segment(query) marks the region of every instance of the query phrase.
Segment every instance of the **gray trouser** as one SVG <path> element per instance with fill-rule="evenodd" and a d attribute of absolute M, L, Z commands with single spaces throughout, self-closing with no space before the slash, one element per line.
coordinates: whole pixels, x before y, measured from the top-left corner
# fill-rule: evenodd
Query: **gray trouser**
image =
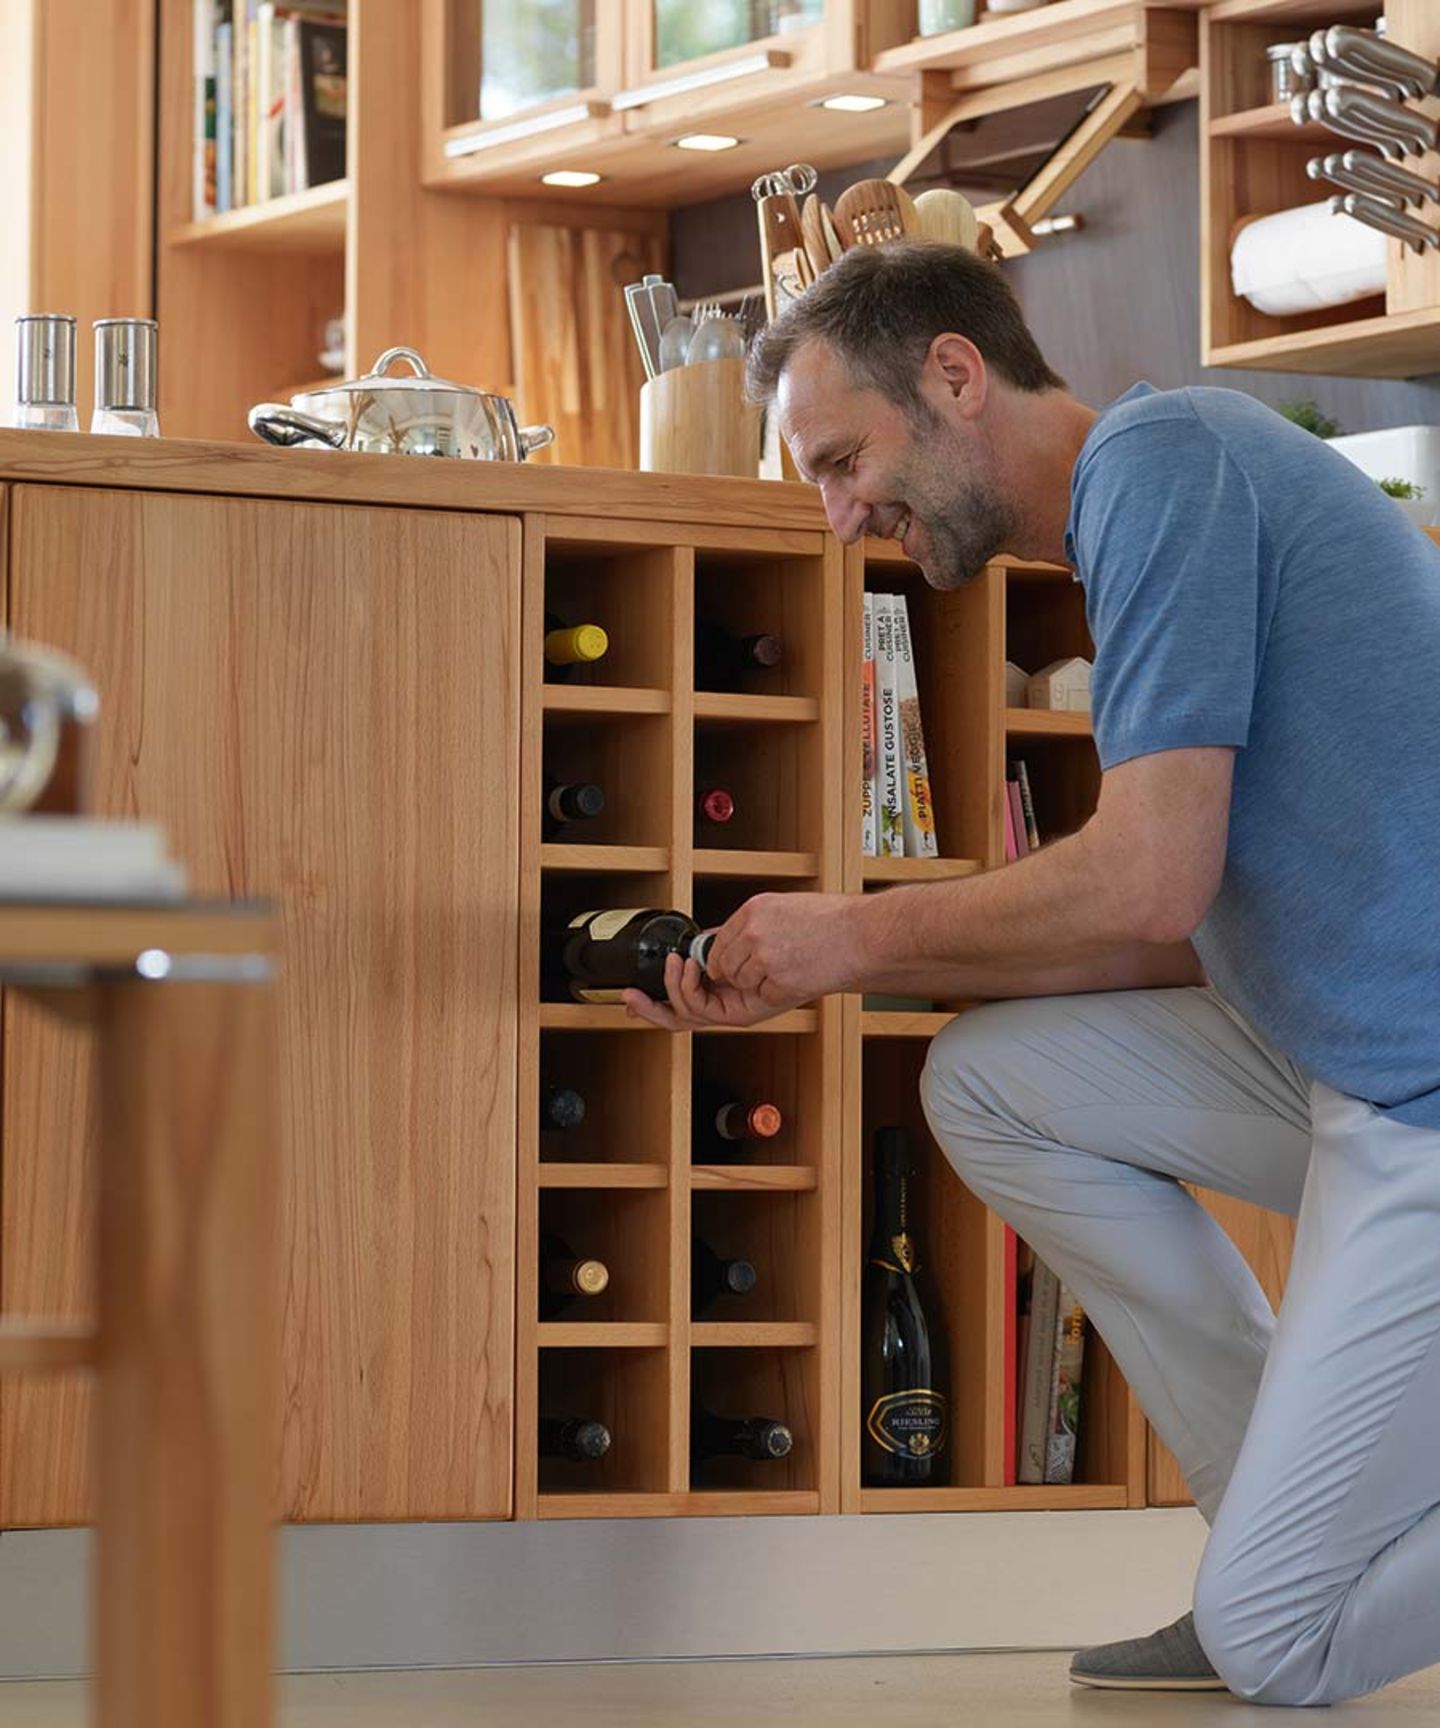
<path fill-rule="evenodd" d="M 1440 1132 L 1403 1125 L 1313 1079 L 1273 1048 L 1210 988 L 1184 988 L 1000 1001 L 964 1013 L 933 1041 L 921 1087 L 930 1124 L 956 1171 L 977 1196 L 1006 1219 L 1075 1290 L 1161 1437 L 1175 1454 L 1211 1531 L 1194 1593 L 1197 1634 L 1223 1680 L 1239 1695 L 1265 1704 L 1321 1704 L 1361 1695 L 1440 1659 Z M 1294 1262 L 1278 1319 L 1245 1261 L 1182 1180 L 1299 1217 Z"/>

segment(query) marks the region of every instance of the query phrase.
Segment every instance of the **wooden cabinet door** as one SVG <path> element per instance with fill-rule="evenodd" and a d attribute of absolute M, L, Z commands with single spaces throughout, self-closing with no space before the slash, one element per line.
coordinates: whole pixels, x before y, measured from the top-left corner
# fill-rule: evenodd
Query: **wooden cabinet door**
<path fill-rule="evenodd" d="M 160 820 L 198 895 L 274 897 L 282 918 L 281 1093 L 285 1134 L 283 1436 L 276 1481 L 282 1515 L 303 1521 L 503 1517 L 510 1513 L 516 1021 L 519 522 L 498 517 L 20 485 L 11 494 L 10 592 L 15 635 L 61 646 L 89 668 L 102 695 L 99 812 Z M 83 1315 L 90 1301 L 92 1101 L 85 1039 L 12 1000 L 4 1012 L 0 1283 L 7 1312 Z M 90 1514 L 85 1388 L 70 1381 L 0 1382 L 0 1525 L 68 1524 Z"/>
<path fill-rule="evenodd" d="M 1191 1191 L 1221 1224 L 1251 1266 L 1273 1307 L 1278 1309 L 1288 1273 L 1294 1241 L 1294 1221 L 1286 1216 L 1210 1191 L 1191 1187 Z M 1148 1502 L 1153 1505 L 1189 1504 L 1191 1497 L 1174 1454 L 1149 1430 Z"/>

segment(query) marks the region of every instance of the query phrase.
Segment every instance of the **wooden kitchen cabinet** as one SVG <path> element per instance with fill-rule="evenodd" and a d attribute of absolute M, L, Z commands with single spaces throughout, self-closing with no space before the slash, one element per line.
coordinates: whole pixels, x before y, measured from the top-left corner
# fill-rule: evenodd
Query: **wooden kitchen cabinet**
<path fill-rule="evenodd" d="M 15 634 L 61 646 L 89 668 L 103 696 L 97 799 L 100 813 L 160 820 L 198 895 L 274 897 L 282 928 L 280 1099 L 285 1126 L 283 1428 L 275 1485 L 281 1515 L 305 1521 L 507 1517 L 511 1503 L 518 822 L 510 782 L 519 746 L 520 523 L 505 516 L 26 483 L 9 488 L 9 603 Z M 3 1304 L 6 1311 L 80 1317 L 90 1302 L 93 1107 L 82 1038 L 9 1001 L 3 1028 Z M 0 1386 L 0 1526 L 74 1523 L 90 1509 L 83 1384 L 57 1377 Z"/>

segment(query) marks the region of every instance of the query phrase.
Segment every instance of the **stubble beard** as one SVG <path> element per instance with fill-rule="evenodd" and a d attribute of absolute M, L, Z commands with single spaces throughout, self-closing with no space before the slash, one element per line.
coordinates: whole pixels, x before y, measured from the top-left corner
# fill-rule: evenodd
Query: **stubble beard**
<path fill-rule="evenodd" d="M 932 422 L 918 426 L 910 460 L 897 480 L 895 495 L 904 499 L 925 540 L 920 563 L 927 583 L 938 590 L 950 590 L 972 583 L 998 555 L 1013 546 L 1018 515 L 1000 489 L 993 471 L 976 476 L 974 451 L 960 452 L 952 431 L 936 416 Z M 971 473 L 960 472 L 962 460 Z"/>

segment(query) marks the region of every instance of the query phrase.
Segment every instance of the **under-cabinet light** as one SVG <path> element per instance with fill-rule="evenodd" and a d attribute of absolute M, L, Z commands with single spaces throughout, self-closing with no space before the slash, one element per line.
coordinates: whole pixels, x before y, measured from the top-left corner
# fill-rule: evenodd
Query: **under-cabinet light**
<path fill-rule="evenodd" d="M 703 133 L 694 133 L 675 138 L 671 141 L 675 147 L 694 151 L 713 152 L 726 150 L 737 146 L 741 141 L 734 136 Z"/>
<path fill-rule="evenodd" d="M 556 187 L 577 188 L 590 187 L 600 182 L 602 178 L 600 174 L 592 171 L 572 170 L 556 170 L 545 173 L 540 177 L 543 184 Z"/>
<path fill-rule="evenodd" d="M 889 99 L 881 96 L 856 93 L 840 93 L 816 101 L 813 105 L 832 111 L 851 113 L 864 113 L 874 111 L 889 104 Z"/>

